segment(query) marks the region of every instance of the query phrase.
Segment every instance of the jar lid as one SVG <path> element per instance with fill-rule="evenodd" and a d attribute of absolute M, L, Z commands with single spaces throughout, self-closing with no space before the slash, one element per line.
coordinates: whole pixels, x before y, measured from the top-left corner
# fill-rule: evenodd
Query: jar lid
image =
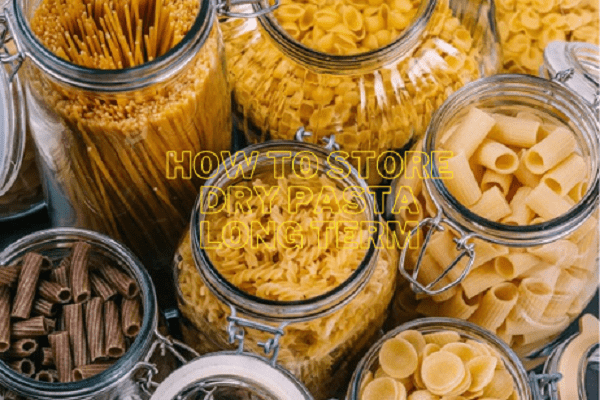
<path fill-rule="evenodd" d="M 159 385 L 150 400 L 188 400 L 205 397 L 197 396 L 212 394 L 211 398 L 258 398 L 268 400 L 309 400 L 313 399 L 305 387 L 288 371 L 257 355 L 237 352 L 220 352 L 202 356 L 176 370 Z"/>
<path fill-rule="evenodd" d="M 579 42 L 573 42 L 569 43 L 565 42 L 556 41 L 551 43 L 545 48 L 544 55 L 544 65 L 547 70 L 549 78 L 553 78 L 565 85 L 568 89 L 582 97 L 588 104 L 596 107 L 600 106 L 600 48 L 596 45 Z"/>
<path fill-rule="evenodd" d="M 23 157 L 25 146 L 25 134 L 26 130 L 25 111 L 23 95 L 20 83 L 16 75 L 11 80 L 6 70 L 0 66 L 0 179 L 0 196 L 4 195 L 13 185 L 18 175 Z"/>

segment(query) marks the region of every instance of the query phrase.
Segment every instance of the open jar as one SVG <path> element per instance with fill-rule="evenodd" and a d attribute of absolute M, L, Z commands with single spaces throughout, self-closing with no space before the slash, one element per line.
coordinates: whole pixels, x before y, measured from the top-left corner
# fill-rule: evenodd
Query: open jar
<path fill-rule="evenodd" d="M 89 251 L 89 264 L 102 269 L 106 264 L 118 269 L 135 283 L 143 312 L 137 335 L 131 342 L 127 351 L 107 369 L 89 378 L 78 381 L 65 383 L 57 383 L 34 379 L 18 372 L 8 365 L 7 358 L 0 361 L 0 386 L 6 391 L 5 398 L 11 398 L 8 393 L 28 399 L 76 399 L 80 400 L 97 399 L 148 399 L 154 389 L 158 386 L 153 379 L 161 373 L 163 377 L 174 369 L 177 361 L 185 362 L 197 355 L 194 351 L 182 344 L 167 338 L 158 332 L 158 312 L 154 288 L 148 274 L 135 256 L 123 246 L 108 237 L 94 232 L 71 228 L 57 228 L 31 234 L 8 246 L 0 255 L 0 268 L 6 269 L 22 263 L 25 255 L 33 251 L 48 260 L 48 267 L 55 269 L 60 268 L 59 261 L 69 255 L 76 244 L 84 242 L 91 247 Z M 160 370 L 155 364 L 160 364 Z"/>
<path fill-rule="evenodd" d="M 496 72 L 500 62 L 493 13 L 493 2 L 453 0 L 402 1 L 303 3 L 283 0 L 274 13 L 247 20 L 230 19 L 221 24 L 227 52 L 229 76 L 232 88 L 234 124 L 244 132 L 250 144 L 271 139 L 292 139 L 298 127 L 303 126 L 314 134 L 313 140 L 316 144 L 324 137 L 334 134 L 342 150 L 349 152 L 360 150 L 367 152 L 355 165 L 370 184 L 380 182 L 381 176 L 366 173 L 372 171 L 379 155 L 387 150 L 400 149 L 414 137 L 422 137 L 433 111 L 439 107 L 449 94 L 466 83 Z"/>
<path fill-rule="evenodd" d="M 127 245 L 153 270 L 168 267 L 179 235 L 186 226 L 201 179 L 192 166 L 197 152 L 229 150 L 231 137 L 230 98 L 224 67 L 224 51 L 213 4 L 207 0 L 189 0 L 177 5 L 150 1 L 132 5 L 126 12 L 121 4 L 96 1 L 93 13 L 83 2 L 75 3 L 28 2 L 12 0 L 0 19 L 4 33 L 2 40 L 10 37 L 15 44 L 16 52 L 2 56 L 2 62 L 19 75 L 24 82 L 31 131 L 36 145 L 51 222 L 56 226 L 75 226 L 105 233 Z"/>
<path fill-rule="evenodd" d="M 202 189 L 192 215 L 190 232 L 183 237 L 174 261 L 174 274 L 185 342 L 201 353 L 205 353 L 235 348 L 233 343 L 242 339 L 250 352 L 261 353 L 263 348 L 303 383 L 317 399 L 326 399 L 346 385 L 352 364 L 377 336 L 387 314 L 395 283 L 397 250 L 387 243 L 387 228 L 376 214 L 375 204 L 368 187 L 349 163 L 339 161 L 335 154 L 311 144 L 286 141 L 276 141 L 251 146 L 226 161 Z M 326 195 L 340 206 L 326 205 Z M 262 208 L 258 197 L 268 200 L 267 208 Z M 325 231 L 333 232 L 327 239 L 321 236 Z M 244 335 L 246 327 L 254 329 Z"/>
<path fill-rule="evenodd" d="M 353 376 L 347 395 L 346 400 L 363 400 L 382 398 L 382 392 L 403 386 L 395 390 L 403 394 L 405 399 L 409 394 L 418 399 L 440 398 L 431 394 L 430 389 L 439 394 L 438 384 L 442 383 L 440 377 L 448 378 L 461 369 L 466 389 L 458 392 L 473 396 L 468 398 L 495 398 L 527 400 L 532 398 L 527 373 L 515 353 L 495 335 L 473 324 L 460 320 L 444 318 L 427 318 L 406 323 L 389 332 L 374 345 L 360 362 Z M 444 369 L 431 370 L 437 365 L 444 365 Z M 454 387 L 462 385 L 460 381 L 447 387 Z M 466 398 L 455 395 L 451 395 L 446 398 Z M 402 375 L 408 375 L 403 378 L 396 378 Z M 404 371 L 396 370 L 397 366 Z"/>
<path fill-rule="evenodd" d="M 394 193 L 409 192 L 414 201 L 410 207 L 394 209 L 394 200 L 388 202 L 389 217 L 406 222 L 404 234 L 412 240 L 420 240 L 419 245 L 402 252 L 400 263 L 401 280 L 394 305 L 395 323 L 423 315 L 465 319 L 487 328 L 509 343 L 529 369 L 550 353 L 546 346 L 581 313 L 598 287 L 598 124 L 594 115 L 582 99 L 559 84 L 544 79 L 522 75 L 498 75 L 469 84 L 448 99 L 434 116 L 418 153 L 408 153 L 407 171 L 421 171 L 411 177 L 404 176 L 395 181 Z M 519 145 L 511 138 L 508 145 L 499 143 L 506 126 L 512 126 L 511 132 L 530 132 L 530 145 Z M 561 140 L 546 149 L 557 156 L 549 169 L 547 155 L 538 151 L 560 135 Z M 475 121 L 475 126 L 456 149 L 456 142 L 468 121 Z M 463 182 L 472 182 L 473 190 L 461 190 Z M 578 165 L 559 164 L 569 157 Z M 489 145 L 503 151 L 488 153 Z M 463 162 L 464 169 L 457 168 L 456 160 Z M 557 179 L 556 170 L 562 171 L 563 177 Z M 419 179 L 429 172 L 428 179 Z"/>

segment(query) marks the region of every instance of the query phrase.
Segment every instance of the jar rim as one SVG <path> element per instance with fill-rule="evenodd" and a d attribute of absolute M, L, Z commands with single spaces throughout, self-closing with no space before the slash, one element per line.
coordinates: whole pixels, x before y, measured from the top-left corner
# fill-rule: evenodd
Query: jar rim
<path fill-rule="evenodd" d="M 5 384 L 9 382 L 15 384 L 23 393 L 18 393 L 27 396 L 38 396 L 42 393 L 46 396 L 87 396 L 103 391 L 107 386 L 107 382 L 111 385 L 126 378 L 137 362 L 142 360 L 140 356 L 150 348 L 153 337 L 153 333 L 157 328 L 158 319 L 155 290 L 148 273 L 134 254 L 121 244 L 105 235 L 87 230 L 75 228 L 53 228 L 46 230 L 35 232 L 24 237 L 11 244 L 0 253 L 0 269 L 9 264 L 14 258 L 18 257 L 49 240 L 56 240 L 73 241 L 82 240 L 91 241 L 94 246 L 99 246 L 110 252 L 111 256 L 117 256 L 129 269 L 139 286 L 142 300 L 143 314 L 140 330 L 127 352 L 106 370 L 90 378 L 78 382 L 56 383 L 40 382 L 18 373 L 4 363 L 0 361 L 0 380 L 7 389 L 12 390 L 14 386 Z"/>
<path fill-rule="evenodd" d="M 423 141 L 423 151 L 430 155 L 436 148 L 436 139 L 441 130 L 453 117 L 458 109 L 480 103 L 499 95 L 526 95 L 535 96 L 547 100 L 547 104 L 558 107 L 572 121 L 577 121 L 592 162 L 592 175 L 589 179 L 590 184 L 583 198 L 563 215 L 539 224 L 520 226 L 508 225 L 486 219 L 474 213 L 457 200 L 448 190 L 442 179 L 426 179 L 424 183 L 433 199 L 442 205 L 443 212 L 450 216 L 468 231 L 486 240 L 499 244 L 515 246 L 529 246 L 533 244 L 545 244 L 568 235 L 581 226 L 598 206 L 598 196 L 600 183 L 598 161 L 594 155 L 599 153 L 600 128 L 589 108 L 582 99 L 558 83 L 533 76 L 517 74 L 501 74 L 480 79 L 466 85 L 451 95 L 433 115 Z M 432 177 L 440 177 L 434 156 L 432 162 Z"/>
<path fill-rule="evenodd" d="M 227 280 L 217 269 L 200 243 L 200 224 L 204 217 L 201 192 L 197 198 L 191 217 L 190 230 L 192 253 L 195 265 L 202 279 L 212 293 L 225 303 L 248 315 L 270 321 L 292 321 L 296 322 L 310 320 L 334 312 L 352 300 L 366 285 L 375 268 L 375 262 L 378 258 L 381 233 L 374 216 L 374 200 L 365 181 L 360 177 L 357 170 L 349 164 L 343 164 L 334 159 L 326 161 L 334 163 L 336 167 L 350 172 L 348 181 L 363 188 L 366 219 L 373 227 L 369 242 L 369 246 L 360 264 L 343 283 L 323 294 L 303 300 L 289 301 L 278 301 L 266 299 L 245 292 Z M 257 151 L 262 154 L 284 148 L 294 152 L 310 151 L 324 162 L 330 154 L 321 147 L 308 143 L 283 140 L 278 140 L 249 146 L 239 152 L 247 154 Z M 205 183 L 204 187 L 223 187 L 233 182 L 225 173 L 226 169 L 232 168 L 231 157 L 226 162 L 220 165 L 218 171 Z"/>
<path fill-rule="evenodd" d="M 422 0 L 417 13 L 413 18 L 409 26 L 392 42 L 382 47 L 366 52 L 349 55 L 340 55 L 325 53 L 311 48 L 292 38 L 278 22 L 276 17 L 270 13 L 258 17 L 259 22 L 272 39 L 272 43 L 287 55 L 303 66 L 323 72 L 336 74 L 351 73 L 366 67 L 376 67 L 389 62 L 396 61 L 409 55 L 409 53 L 421 39 L 422 34 L 426 28 L 440 0 Z M 266 6 L 254 4 L 254 10 L 258 11 Z M 262 0 L 263 4 L 268 0 Z"/>
<path fill-rule="evenodd" d="M 190 29 L 181 41 L 164 54 L 153 60 L 134 67 L 112 70 L 96 69 L 80 66 L 60 58 L 42 43 L 33 32 L 30 27 L 22 6 L 23 0 L 12 0 L 11 5 L 12 9 L 8 9 L 8 18 L 14 17 L 17 23 L 13 25 L 17 31 L 12 33 L 15 40 L 25 47 L 24 55 L 29 58 L 41 69 L 54 78 L 71 86 L 99 92 L 123 92 L 143 88 L 176 75 L 181 71 L 196 54 L 196 50 L 203 46 L 210 33 L 216 14 L 213 4 L 211 0 L 200 0 L 200 6 L 195 20 Z"/>
<path fill-rule="evenodd" d="M 500 350 L 501 355 L 505 364 L 510 363 L 507 367 L 512 377 L 515 384 L 515 390 L 519 391 L 519 394 L 525 394 L 519 398 L 526 399 L 531 398 L 531 392 L 527 375 L 525 368 L 514 351 L 505 343 L 494 334 L 468 321 L 450 318 L 434 317 L 429 317 L 407 322 L 399 326 L 388 332 L 373 345 L 360 361 L 352 376 L 347 395 L 348 400 L 359 400 L 360 392 L 360 386 L 364 373 L 368 372 L 373 362 L 378 356 L 378 352 L 386 341 L 396 336 L 403 331 L 412 330 L 432 332 L 443 330 L 452 330 L 471 339 L 485 342 L 491 345 L 496 350 Z"/>

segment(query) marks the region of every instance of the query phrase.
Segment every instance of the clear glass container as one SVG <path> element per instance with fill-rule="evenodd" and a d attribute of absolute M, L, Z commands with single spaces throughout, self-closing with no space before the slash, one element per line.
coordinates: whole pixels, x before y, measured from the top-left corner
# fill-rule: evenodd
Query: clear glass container
<path fill-rule="evenodd" d="M 30 251 L 34 251 L 48 258 L 55 264 L 69 254 L 72 246 L 77 242 L 84 241 L 92 245 L 90 259 L 94 262 L 109 262 L 119 266 L 136 279 L 139 288 L 144 312 L 140 331 L 128 351 L 110 367 L 103 372 L 92 377 L 78 382 L 64 383 L 51 383 L 38 381 L 20 374 L 8 366 L 4 360 L 0 361 L 0 385 L 4 390 L 28 399 L 67 399 L 87 400 L 148 399 L 156 385 L 152 379 L 160 373 L 166 375 L 176 368 L 176 357 L 183 361 L 193 357 L 197 354 L 183 344 L 171 341 L 158 332 L 158 311 L 154 287 L 146 270 L 135 256 L 127 249 L 120 244 L 106 236 L 94 232 L 71 228 L 56 228 L 31 234 L 8 246 L 0 255 L 0 266 L 12 265 Z M 156 349 L 169 350 L 161 355 Z M 159 370 L 154 363 L 161 365 Z"/>
<path fill-rule="evenodd" d="M 427 318 L 416 321 L 412 321 L 401 325 L 389 332 L 375 344 L 363 358 L 355 371 L 345 400 L 362 400 L 362 391 L 367 380 L 372 379 L 380 366 L 379 361 L 379 352 L 386 341 L 397 336 L 403 332 L 410 331 L 417 331 L 423 335 L 448 331 L 459 334 L 461 340 L 470 340 L 485 344 L 494 350 L 501 366 L 495 367 L 506 369 L 512 378 L 514 390 L 520 400 L 528 400 L 532 398 L 527 374 L 517 355 L 501 340 L 496 336 L 485 330 L 473 324 L 461 320 L 445 318 Z"/>
<path fill-rule="evenodd" d="M 230 19 L 221 24 L 227 52 L 229 77 L 233 92 L 233 108 L 234 124 L 243 131 L 251 144 L 271 139 L 293 139 L 296 130 L 301 126 L 314 133 L 312 141 L 317 144 L 323 137 L 335 134 L 341 149 L 349 153 L 359 150 L 365 152 L 352 161 L 371 185 L 382 180 L 381 176 L 373 172 L 379 156 L 387 150 L 400 149 L 412 139 L 422 136 L 434 110 L 440 106 L 448 95 L 466 83 L 496 72 L 500 64 L 492 1 L 426 0 L 412 7 L 410 14 L 414 16 L 406 28 L 391 42 L 364 53 L 342 55 L 314 50 L 293 37 L 287 24 L 280 24 L 280 16 L 290 13 L 284 7 L 299 8 L 308 4 L 281 3 L 279 10 L 255 19 L 242 20 Z M 358 11 L 377 3 L 371 8 L 382 21 L 392 14 L 392 2 L 360 2 L 348 3 Z M 356 34 L 338 35 L 332 27 L 332 39 L 355 41 L 366 35 L 366 21 Z M 315 16 L 326 4 L 315 5 Z"/>
<path fill-rule="evenodd" d="M 52 224 L 56 226 L 73 226 L 102 232 L 124 243 L 152 270 L 167 270 L 180 233 L 185 229 L 202 179 L 202 172 L 194 170 L 193 159 L 197 152 L 229 150 L 231 143 L 230 99 L 224 67 L 224 50 L 213 4 L 207 0 L 190 0 L 197 11 L 196 18 L 190 17 L 190 26 L 181 40 L 163 55 L 134 67 L 118 69 L 92 69 L 73 64 L 56 55 L 44 46 L 34 31 L 39 28 L 32 24 L 38 8 L 44 6 L 44 2 L 13 0 L 1 20 L 9 30 L 18 51 L 3 61 L 19 72 L 25 87 L 31 133 L 36 144 L 46 199 Z"/>
<path fill-rule="evenodd" d="M 406 246 L 401 254 L 400 269 L 402 276 L 394 303 L 394 324 L 424 315 L 467 319 L 485 326 L 511 345 L 529 370 L 550 353 L 545 347 L 581 313 L 598 288 L 598 207 L 599 163 L 598 122 L 583 100 L 558 83 L 524 75 L 499 75 L 480 80 L 468 85 L 450 97 L 434 116 L 424 139 L 416 148 L 429 155 L 441 148 L 440 136 L 475 107 L 491 113 L 515 114 L 519 112 L 564 126 L 573 136 L 578 153 L 582 160 L 582 183 L 566 207 L 557 217 L 540 218 L 521 225 L 504 220 L 491 220 L 474 213 L 475 205 L 467 208 L 449 192 L 450 180 L 440 179 L 441 158 L 431 160 L 430 179 L 409 179 L 402 177 L 394 182 L 393 194 L 412 187 L 414 199 L 410 211 L 394 209 L 394 196 L 390 196 L 387 208 L 388 216 L 407 223 L 402 233 L 418 243 L 413 247 Z M 478 308 L 482 304 L 491 307 L 495 298 L 506 307 L 491 321 L 496 309 Z M 416 160 L 416 168 L 420 168 L 420 160 Z"/>
<path fill-rule="evenodd" d="M 395 247 L 384 246 L 386 227 L 375 214 L 374 201 L 366 184 L 349 164 L 339 162 L 332 154 L 313 144 L 285 141 L 276 141 L 252 146 L 239 153 L 255 161 L 237 165 L 237 174 L 230 158 L 203 188 L 193 212 L 190 230 L 182 239 L 173 265 L 184 341 L 201 353 L 235 349 L 232 343 L 241 334 L 248 352 L 259 353 L 276 334 L 275 343 L 280 343 L 275 356 L 278 363 L 299 379 L 317 399 L 325 399 L 344 390 L 353 364 L 376 338 L 387 315 L 387 309 L 394 290 L 397 255 Z M 313 161 L 312 167 L 315 174 L 339 173 L 338 179 L 331 179 L 330 184 L 340 190 L 352 187 L 358 191 L 353 204 L 358 205 L 356 220 L 364 225 L 363 249 L 336 252 L 333 258 L 327 258 L 334 247 L 323 251 L 305 242 L 291 250 L 279 249 L 267 252 L 268 243 L 244 250 L 242 259 L 206 248 L 214 240 L 205 227 L 214 220 L 209 212 L 214 209 L 216 198 L 235 187 L 257 181 L 269 182 L 273 177 L 275 164 L 287 173 L 300 167 L 308 153 Z M 355 263 L 355 268 L 316 294 L 313 289 L 323 282 L 322 276 L 333 277 L 321 260 L 326 258 L 333 263 L 331 269 L 336 271 Z M 249 292 L 272 273 L 276 275 L 268 283 L 280 295 L 268 298 L 263 292 Z M 246 255 L 274 263 L 274 272 L 252 271 L 262 265 L 247 266 Z M 322 177 L 299 181 L 278 181 L 279 186 L 308 185 Z M 283 222 L 275 212 L 259 219 L 264 225 L 269 220 Z M 239 265 L 240 273 L 232 277 L 226 265 Z M 318 214 L 301 214 L 301 221 L 318 220 Z M 303 256 L 307 258 L 291 267 L 285 263 Z M 288 271 L 285 279 L 279 280 L 277 271 Z M 283 191 L 276 196 L 295 196 Z M 244 327 L 255 327 L 244 335 Z M 323 218 L 334 217 L 324 210 Z M 297 235 L 306 235 L 307 231 L 300 229 Z M 256 275 L 256 280 L 243 277 Z M 212 225 L 217 232 L 220 225 Z"/>
<path fill-rule="evenodd" d="M 543 54 L 549 43 L 554 41 L 585 42 L 598 45 L 599 17 L 599 0 L 496 0 L 496 17 L 503 57 L 503 70 L 506 72 L 536 75 L 544 62 Z"/>

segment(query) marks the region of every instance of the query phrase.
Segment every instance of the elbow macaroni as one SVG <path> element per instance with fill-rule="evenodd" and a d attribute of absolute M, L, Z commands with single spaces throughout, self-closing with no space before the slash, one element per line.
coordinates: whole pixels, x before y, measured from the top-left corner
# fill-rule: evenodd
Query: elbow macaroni
<path fill-rule="evenodd" d="M 545 344 L 579 314 L 591 298 L 597 286 L 598 211 L 567 237 L 547 244 L 522 248 L 495 245 L 475 238 L 475 259 L 471 271 L 458 286 L 430 298 L 417 297 L 416 311 L 425 316 L 451 316 L 466 319 L 498 334 L 520 354 Z M 463 159 L 461 163 L 448 162 L 449 170 L 454 170 L 454 177 L 444 182 L 449 192 L 473 212 L 481 217 L 508 225 L 521 226 L 540 223 L 562 216 L 576 204 L 571 192 L 577 188 L 577 200 L 582 198 L 581 187 L 587 188 L 589 178 L 587 156 L 578 149 L 574 133 L 564 127 L 556 127 L 556 121 L 541 120 L 534 123 L 531 115 L 512 111 L 511 115 L 490 114 L 480 120 L 494 119 L 502 125 L 518 125 L 519 120 L 527 118 L 518 131 L 523 137 L 499 134 L 498 125 L 488 126 L 482 124 L 477 128 L 465 123 L 471 115 L 483 112 L 470 110 L 463 119 L 447 127 L 451 134 L 440 133 L 441 140 L 440 149 L 445 150 L 466 132 L 461 132 L 461 126 L 471 126 L 468 133 L 474 138 L 480 138 L 473 151 L 469 146 L 457 146 L 458 154 L 451 159 Z M 423 258 L 418 280 L 424 284 L 432 282 L 458 255 L 454 241 L 455 234 L 447 231 L 433 233 Z M 481 157 L 482 150 L 490 146 L 489 136 L 511 154 L 512 173 L 501 174 L 489 157 Z M 465 268 L 467 262 L 463 259 L 434 289 L 457 278 Z M 421 208 L 425 209 L 423 186 L 412 182 L 415 196 Z M 419 249 L 409 249 L 406 266 L 409 271 L 414 268 Z M 400 320 L 408 307 L 396 307 L 395 319 Z M 484 174 L 472 174 L 473 170 L 480 168 L 483 162 Z M 406 283 L 401 283 L 399 289 L 405 299 Z M 490 177 L 490 171 L 506 179 Z M 463 153 L 472 154 L 468 161 Z M 431 215 L 428 210 L 423 217 Z"/>
<path fill-rule="evenodd" d="M 420 41 L 412 50 L 383 66 L 351 73 L 323 72 L 296 63 L 277 46 L 256 20 L 229 20 L 221 25 L 226 45 L 230 80 L 233 90 L 234 110 L 239 127 L 253 143 L 271 139 L 293 139 L 298 127 L 303 126 L 314 134 L 313 141 L 334 134 L 343 151 L 372 150 L 378 155 L 386 150 L 403 148 L 412 138 L 423 134 L 434 110 L 440 106 L 450 93 L 480 77 L 480 67 L 487 50 L 483 47 L 482 28 L 472 31 L 455 17 L 446 0 L 440 0 Z M 413 0 L 385 0 L 377 3 L 331 0 L 326 2 L 282 0 L 280 8 L 274 14 L 284 30 L 298 42 L 314 50 L 334 55 L 350 55 L 381 48 L 397 38 L 412 21 L 421 2 Z M 380 182 L 381 177 L 370 175 L 369 184 Z"/>

